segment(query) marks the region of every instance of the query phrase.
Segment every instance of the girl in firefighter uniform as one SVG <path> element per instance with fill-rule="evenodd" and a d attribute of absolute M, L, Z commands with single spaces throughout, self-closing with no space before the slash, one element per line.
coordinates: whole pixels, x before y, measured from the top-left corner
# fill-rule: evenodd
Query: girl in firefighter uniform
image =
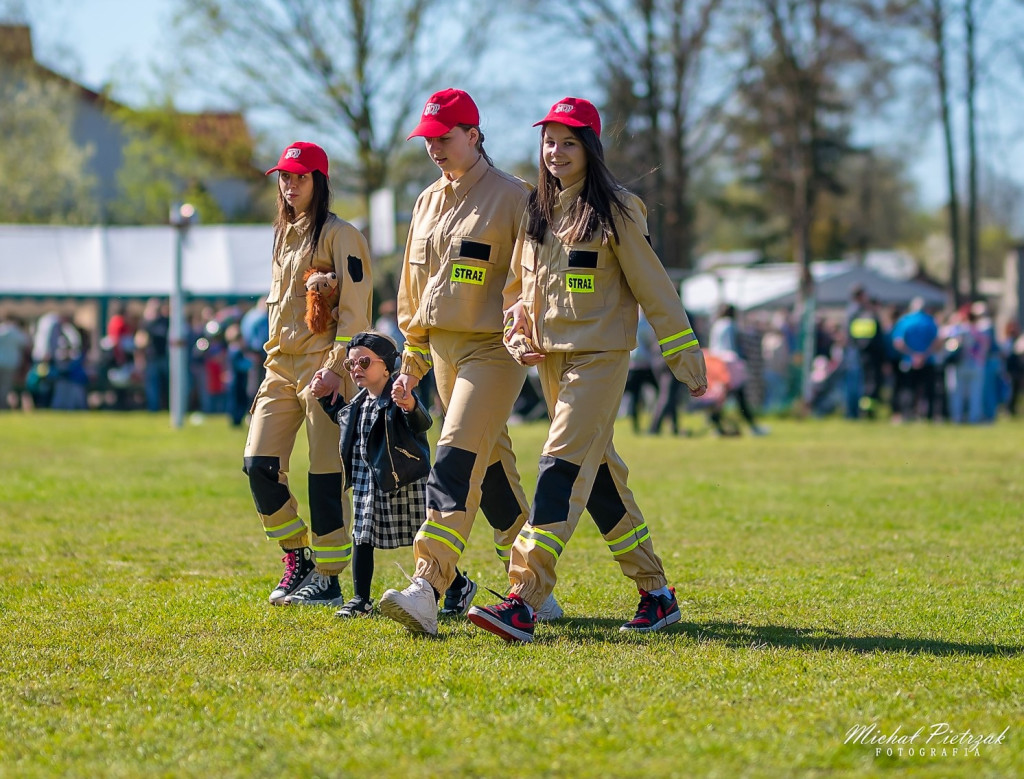
<path fill-rule="evenodd" d="M 421 194 L 414 207 L 398 296 L 399 325 L 406 339 L 400 374 L 393 385 L 393 396 L 399 403 L 432 368 L 445 417 L 428 481 L 426 519 L 414 541 L 416 568 L 409 588 L 384 592 L 379 604 L 380 612 L 414 632 L 436 634 L 439 595 L 446 592 L 445 612 L 465 614 L 477 586 L 469 580 L 457 581 L 456 563 L 464 552 L 478 507 L 492 526 L 497 553 L 507 567 L 511 545 L 526 520 L 528 505 L 516 466 L 506 422 L 525 379 L 525 368 L 512 359 L 502 344 L 502 291 L 530 187 L 494 167 L 483 149 L 478 110 L 468 93 L 448 88 L 430 96 L 419 123 L 409 137 L 424 137 L 427 151 L 444 175 Z M 549 617 L 561 616 L 553 600 L 547 604 Z"/>
<path fill-rule="evenodd" d="M 372 285 L 369 250 L 364 236 L 353 226 L 331 213 L 327 154 L 316 144 L 297 142 L 285 149 L 277 165 L 267 173 L 279 172 L 278 216 L 275 222 L 272 289 L 267 299 L 270 335 L 266 345 L 266 376 L 255 399 L 244 454 L 244 472 L 248 475 L 252 495 L 267 538 L 277 542 L 284 552 L 285 573 L 269 597 L 272 604 L 335 605 L 342 601 L 337 576 L 351 560 L 352 548 L 347 525 L 352 510 L 343 497 L 342 468 L 338 453 L 338 429 L 317 401 L 317 397 L 337 394 L 351 399 L 355 387 L 343 367 L 348 340 L 370 326 Z M 309 448 L 309 524 L 300 516 L 298 503 L 288 486 L 289 459 L 299 430 L 304 424 Z M 335 276 L 337 291 L 327 304 L 337 306 L 329 322 L 309 324 L 305 278 L 312 268 Z"/>
<path fill-rule="evenodd" d="M 679 620 L 681 614 L 643 517 L 627 484 L 627 468 L 612 446 L 613 427 L 626 382 L 630 350 L 636 346 L 639 302 L 656 334 L 661 352 L 674 375 L 697 397 L 706 391 L 705 361 L 677 293 L 649 242 L 644 203 L 617 183 L 604 164 L 599 115 L 593 105 L 579 98 L 564 98 L 537 124 L 542 126 L 539 186 L 530 196 L 527 216 L 519 234 L 504 297 L 507 313 L 507 347 L 520 363 L 537 366 L 552 425 L 540 459 L 537 487 L 530 518 L 513 544 L 510 570 L 511 594 L 496 606 L 471 608 L 467 614 L 473 623 L 510 641 L 533 641 L 534 613 L 556 584 L 555 567 L 585 508 L 589 511 L 623 573 L 635 582 L 641 596 L 635 617 L 621 627 L 625 631 L 653 632 Z"/>

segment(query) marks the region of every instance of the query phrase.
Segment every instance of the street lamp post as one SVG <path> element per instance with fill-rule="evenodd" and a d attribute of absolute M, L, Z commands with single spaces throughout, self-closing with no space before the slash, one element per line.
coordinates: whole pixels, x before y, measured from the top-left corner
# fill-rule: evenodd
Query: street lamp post
<path fill-rule="evenodd" d="M 173 280 L 170 302 L 169 377 L 169 401 L 172 427 L 178 429 L 182 428 L 187 404 L 188 390 L 187 334 L 184 311 L 183 268 L 183 247 L 188 228 L 197 218 L 196 209 L 189 203 L 172 205 L 170 212 L 170 223 L 175 229 L 175 254 Z"/>

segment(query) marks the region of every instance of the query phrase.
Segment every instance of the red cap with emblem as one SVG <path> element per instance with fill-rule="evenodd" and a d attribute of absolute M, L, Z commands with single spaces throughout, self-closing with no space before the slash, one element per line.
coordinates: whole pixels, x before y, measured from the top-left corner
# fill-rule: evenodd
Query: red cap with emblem
<path fill-rule="evenodd" d="M 298 174 L 308 174 L 315 170 L 319 171 L 329 178 L 328 172 L 329 164 L 326 152 L 318 145 L 306 142 L 295 142 L 284 150 L 277 165 L 266 172 L 266 176 L 275 171 L 285 171 Z"/>
<path fill-rule="evenodd" d="M 439 137 L 450 131 L 457 125 L 479 125 L 479 113 L 476 105 L 467 92 L 450 88 L 435 93 L 429 98 L 424 107 L 420 122 L 407 138 L 420 137 Z"/>
<path fill-rule="evenodd" d="M 573 127 L 591 127 L 599 137 L 601 132 L 601 122 L 599 114 L 594 105 L 585 99 L 570 97 L 566 97 L 552 106 L 547 116 L 532 126 L 537 126 L 552 122 L 559 123 Z"/>

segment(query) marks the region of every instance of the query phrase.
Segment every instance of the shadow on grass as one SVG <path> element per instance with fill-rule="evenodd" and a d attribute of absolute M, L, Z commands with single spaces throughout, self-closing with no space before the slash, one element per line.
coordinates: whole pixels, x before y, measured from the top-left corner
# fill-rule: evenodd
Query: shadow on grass
<path fill-rule="evenodd" d="M 943 656 L 963 655 L 968 656 L 997 656 L 1012 657 L 1024 654 L 1024 646 L 957 642 L 899 636 L 847 636 L 828 628 L 801 628 L 778 625 L 758 625 L 717 621 L 698 623 L 682 621 L 657 634 L 666 638 L 686 638 L 701 642 L 719 643 L 730 647 L 759 649 L 776 648 L 790 648 L 819 651 L 843 651 L 861 653 L 883 652 Z M 562 640 L 578 640 L 589 643 L 596 641 L 612 642 L 635 641 L 638 634 L 618 632 L 621 621 L 601 618 L 564 619 L 555 624 L 567 627 L 569 632 L 560 636 Z M 543 637 L 538 628 L 538 639 Z"/>

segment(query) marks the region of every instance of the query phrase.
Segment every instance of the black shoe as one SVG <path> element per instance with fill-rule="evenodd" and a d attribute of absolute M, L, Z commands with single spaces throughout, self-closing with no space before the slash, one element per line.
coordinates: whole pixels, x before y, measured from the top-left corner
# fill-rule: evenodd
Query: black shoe
<path fill-rule="evenodd" d="M 657 595 L 641 590 L 641 598 L 634 618 L 620 627 L 620 632 L 654 632 L 681 620 L 681 615 L 675 595 L 675 588 L 668 588 L 672 596 Z"/>
<path fill-rule="evenodd" d="M 346 618 L 367 617 L 371 615 L 373 611 L 373 601 L 356 595 L 337 611 L 334 615 L 340 618 Z"/>
<path fill-rule="evenodd" d="M 501 603 L 488 607 L 473 607 L 469 609 L 468 618 L 472 623 L 510 642 L 533 642 L 535 619 L 526 603 L 515 593 L 505 598 Z"/>
<path fill-rule="evenodd" d="M 326 575 L 314 572 L 306 585 L 300 588 L 286 599 L 290 605 L 316 606 L 336 606 L 342 603 L 343 599 L 337 575 Z"/>
<path fill-rule="evenodd" d="M 270 603 L 276 605 L 286 605 L 288 597 L 307 584 L 315 569 L 315 565 L 312 558 L 312 551 L 308 546 L 297 549 L 285 550 L 285 555 L 282 559 L 285 565 L 284 573 L 279 583 L 269 596 Z"/>
<path fill-rule="evenodd" d="M 445 594 L 443 606 L 439 612 L 439 617 L 451 617 L 464 615 L 469 610 L 478 588 L 476 583 L 463 573 L 464 584 L 460 586 L 454 585 L 449 587 Z"/>

